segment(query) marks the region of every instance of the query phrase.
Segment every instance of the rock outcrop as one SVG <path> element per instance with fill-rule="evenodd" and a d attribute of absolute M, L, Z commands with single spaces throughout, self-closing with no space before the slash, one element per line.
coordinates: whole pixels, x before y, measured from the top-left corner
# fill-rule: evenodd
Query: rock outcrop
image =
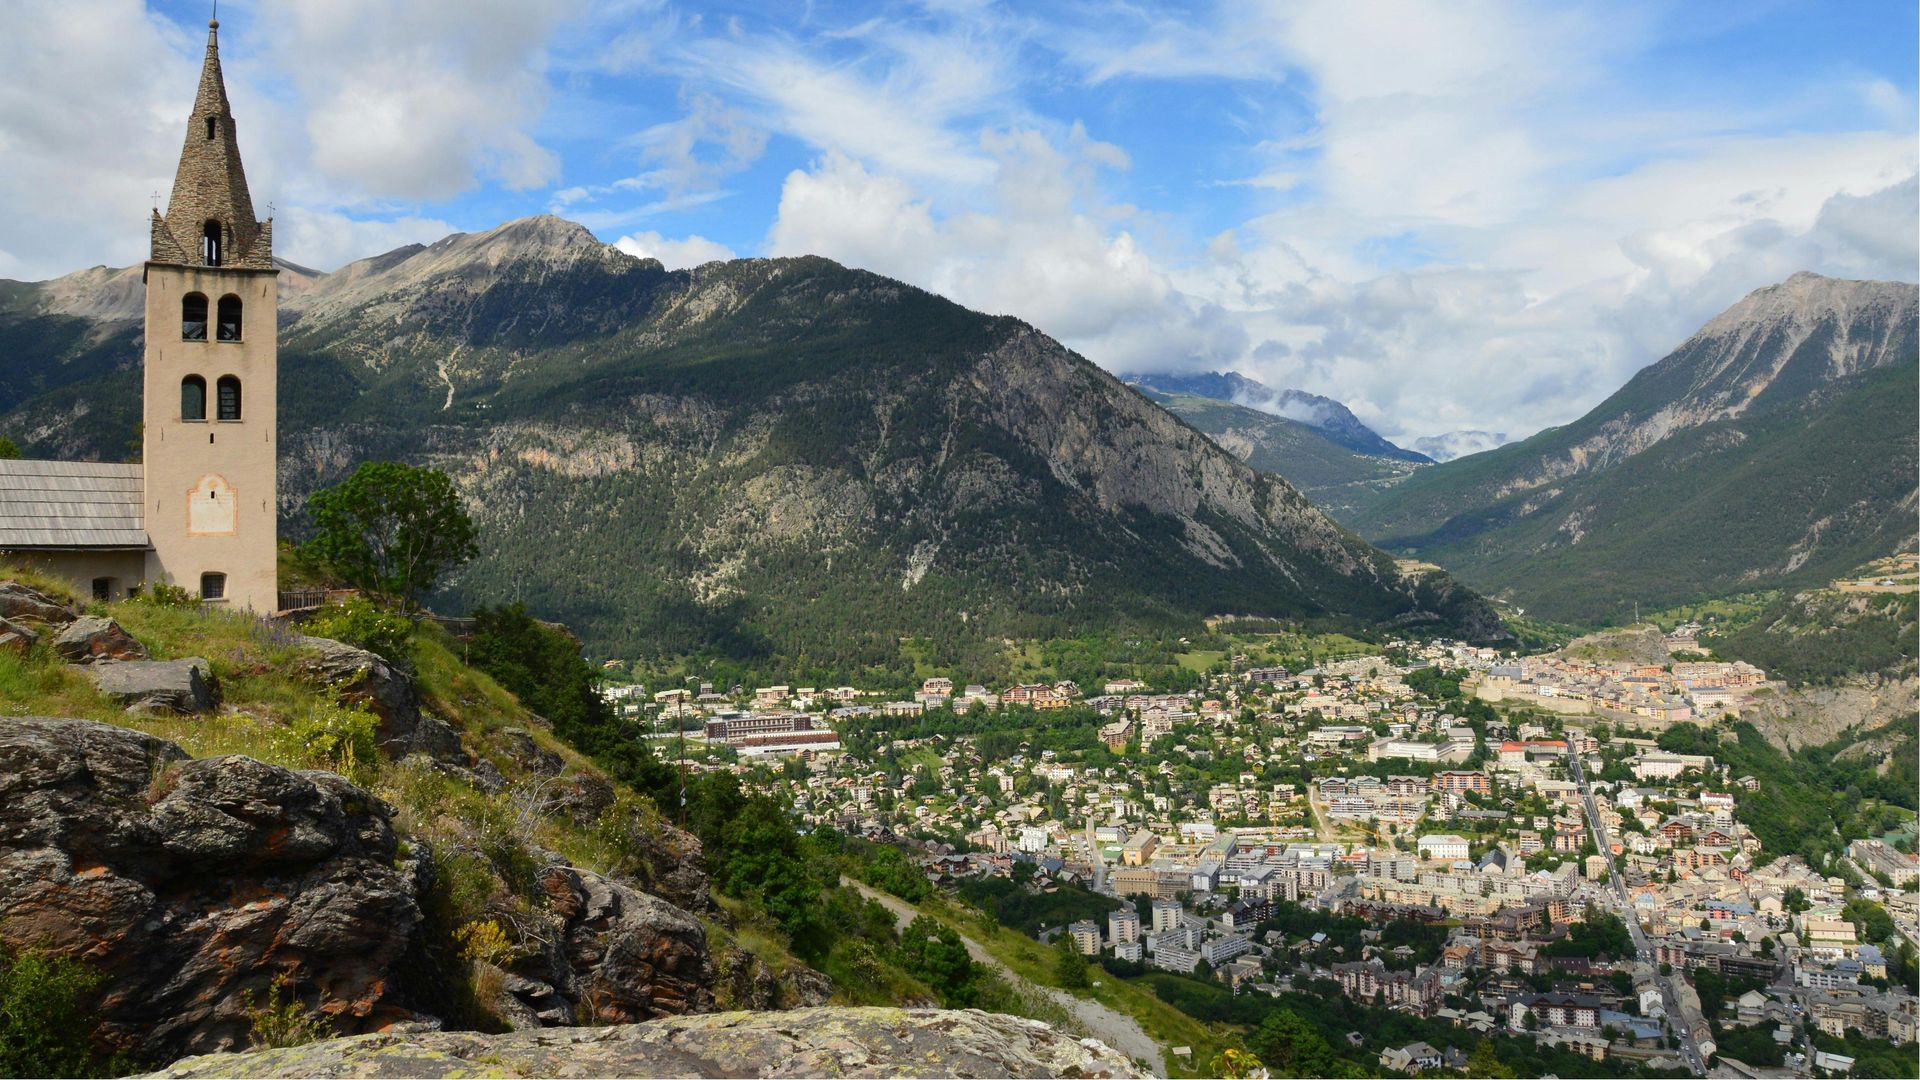
<path fill-rule="evenodd" d="M 169 661 L 134 661 L 96 664 L 89 671 L 97 690 L 133 710 L 168 711 L 185 714 L 208 712 L 215 707 L 214 681 L 209 663 L 198 656 Z"/>
<path fill-rule="evenodd" d="M 0 617 L 0 651 L 7 651 L 22 655 L 34 644 L 38 637 L 38 633 L 22 623 L 17 623 Z"/>
<path fill-rule="evenodd" d="M 508 989 L 542 1024 L 623 1023 L 711 1009 L 714 976 L 704 929 L 695 917 L 667 901 L 592 873 L 566 866 L 549 866 L 537 880 L 559 925 L 548 948 L 514 965 Z"/>
<path fill-rule="evenodd" d="M 579 1028 L 491 1036 L 465 1033 L 375 1034 L 285 1049 L 187 1059 L 156 1075 L 170 1077 L 328 1077 L 399 1076 L 423 1078 L 480 1075 L 511 1077 L 592 1076 L 677 1077 L 1136 1077 L 1146 1075 L 1120 1054 L 1095 1040 L 1071 1038 L 1040 1022 L 984 1012 L 879 1008 L 821 1008 L 771 1013 L 728 1012 L 607 1028 Z"/>
<path fill-rule="evenodd" d="M 131 661 L 148 659 L 148 651 L 115 621 L 109 618 L 88 616 L 76 619 L 67 624 L 52 643 L 56 653 L 70 663 L 87 664 L 104 661 Z"/>
<path fill-rule="evenodd" d="M 315 683 L 331 687 L 343 703 L 363 706 L 378 718 L 377 740 L 380 750 L 397 760 L 418 752 L 439 763 L 466 769 L 472 762 L 461 746 L 459 736 L 447 723 L 422 710 L 413 679 L 373 652 L 328 638 L 301 636 L 296 643 L 306 650 L 299 663 L 299 671 Z"/>
<path fill-rule="evenodd" d="M 50 626 L 63 626 L 73 621 L 78 616 L 72 609 L 45 594 L 12 579 L 0 581 L 0 617 L 9 620 L 31 620 Z"/>
<path fill-rule="evenodd" d="M 293 771 L 240 756 L 190 759 L 177 745 L 139 732 L 81 720 L 29 717 L 0 720 L 0 932 L 12 946 L 40 945 L 84 958 L 107 977 L 95 1006 L 102 1038 L 142 1058 L 159 1060 L 244 1046 L 251 1027 L 247 1007 L 265 1000 L 275 979 L 285 977 L 293 997 L 316 1007 L 344 1032 L 370 1031 L 411 1016 L 393 1000 L 393 970 L 421 918 L 413 863 L 402 856 L 385 804 L 336 774 Z"/>

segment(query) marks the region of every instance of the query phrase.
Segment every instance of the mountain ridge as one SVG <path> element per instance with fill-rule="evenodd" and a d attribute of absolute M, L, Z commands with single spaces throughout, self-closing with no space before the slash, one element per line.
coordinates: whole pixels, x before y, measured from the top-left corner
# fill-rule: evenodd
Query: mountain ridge
<path fill-rule="evenodd" d="M 1210 372 L 1189 374 L 1151 373 L 1134 376 L 1130 382 L 1167 393 L 1186 394 L 1228 402 L 1306 425 L 1323 433 L 1328 439 L 1358 454 L 1420 464 L 1432 462 L 1426 455 L 1400 447 L 1376 433 L 1336 399 L 1291 388 L 1276 390 L 1238 372 Z"/>
<path fill-rule="evenodd" d="M 976 314 L 919 289 L 814 257 L 724 262 L 676 272 L 620 252 L 559 219 L 526 219 L 362 260 L 314 281 L 282 311 L 282 513 L 296 530 L 304 497 L 366 459 L 392 458 L 439 466 L 455 477 L 482 526 L 482 557 L 450 584 L 444 600 L 459 605 L 527 597 L 579 629 L 599 654 L 798 652 L 837 671 L 897 655 L 901 635 L 946 643 L 1175 623 L 1225 611 L 1451 628 L 1477 638 L 1502 633 L 1490 607 L 1440 574 L 1414 578 L 1313 507 L 1284 480 L 1260 475 L 1110 375 L 1018 320 Z M 102 404 L 135 392 L 126 364 L 37 388 L 26 402 L 0 402 L 0 427 L 26 435 L 30 453 L 111 455 L 117 423 Z M 42 355 L 55 373 L 75 358 Z"/>
<path fill-rule="evenodd" d="M 1892 551 L 1912 536 L 1916 416 L 1913 358 L 1920 343 L 1920 290 L 1907 283 L 1846 281 L 1805 273 L 1749 294 L 1577 420 L 1493 450 L 1418 471 L 1393 487 L 1370 491 L 1345 520 L 1388 548 L 1441 562 L 1478 586 L 1569 620 L 1614 618 L 1629 601 L 1690 600 L 1717 592 L 1808 583 Z"/>
<path fill-rule="evenodd" d="M 1260 471 L 1282 476 L 1321 508 L 1339 520 L 1355 501 L 1355 489 L 1395 482 L 1420 465 L 1398 459 L 1358 453 L 1317 428 L 1303 422 L 1225 400 L 1136 386 L 1143 394 L 1208 435 L 1218 445 Z"/>

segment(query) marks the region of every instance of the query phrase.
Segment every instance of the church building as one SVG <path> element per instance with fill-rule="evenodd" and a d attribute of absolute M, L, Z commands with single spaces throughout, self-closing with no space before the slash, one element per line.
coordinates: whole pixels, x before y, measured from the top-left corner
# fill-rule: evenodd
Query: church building
<path fill-rule="evenodd" d="M 153 582 L 175 585 L 205 601 L 266 613 L 277 609 L 277 273 L 272 256 L 272 222 L 255 220 L 219 61 L 216 19 L 210 26 L 204 65 L 166 213 L 153 212 L 145 284 L 142 460 L 136 464 L 0 459 L 0 556 L 72 579 L 83 596 L 117 600 Z"/>

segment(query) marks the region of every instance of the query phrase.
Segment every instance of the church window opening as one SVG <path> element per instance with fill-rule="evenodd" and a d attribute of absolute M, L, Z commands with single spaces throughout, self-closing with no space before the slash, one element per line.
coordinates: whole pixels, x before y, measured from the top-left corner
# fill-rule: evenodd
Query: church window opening
<path fill-rule="evenodd" d="M 222 228 L 218 220 L 208 219 L 203 226 L 203 263 L 208 266 L 220 266 L 221 262 Z"/>
<path fill-rule="evenodd" d="M 204 421 L 206 417 L 206 385 L 204 379 L 196 375 L 190 375 L 183 379 L 181 386 L 181 420 L 186 421 Z"/>
<path fill-rule="evenodd" d="M 205 295 L 196 292 L 186 294 L 182 300 L 182 340 L 193 341 L 203 341 L 207 340 L 208 300 Z"/>
<path fill-rule="evenodd" d="M 217 416 L 220 421 L 237 421 L 241 419 L 241 385 L 237 376 L 222 376 L 217 383 Z"/>
<path fill-rule="evenodd" d="M 216 119 L 210 116 L 205 119 L 205 125 L 206 139 L 210 141 L 215 138 L 216 128 Z"/>
<path fill-rule="evenodd" d="M 241 325 L 242 303 L 239 297 L 230 294 L 219 299 L 217 307 L 216 336 L 218 341 L 229 342 L 241 341 Z"/>
<path fill-rule="evenodd" d="M 208 572 L 202 574 L 200 580 L 200 599 L 205 600 L 224 600 L 226 596 L 226 574 L 218 572 Z"/>

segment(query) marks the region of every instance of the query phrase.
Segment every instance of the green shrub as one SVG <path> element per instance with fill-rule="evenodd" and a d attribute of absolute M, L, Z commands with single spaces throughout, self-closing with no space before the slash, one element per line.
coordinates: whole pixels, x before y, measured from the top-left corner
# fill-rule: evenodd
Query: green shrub
<path fill-rule="evenodd" d="M 89 1039 L 94 1026 L 89 1001 L 105 977 L 85 964 L 32 947 L 15 952 L 0 948 L 0 1076 L 99 1076 L 127 1071 L 126 1063 L 99 1053 Z"/>
<path fill-rule="evenodd" d="M 377 756 L 376 736 L 378 720 L 374 715 L 362 708 L 336 705 L 318 705 L 311 712 L 293 719 L 274 734 L 283 754 L 351 777 L 360 768 L 373 765 Z"/>
<path fill-rule="evenodd" d="M 331 1037 L 334 1033 L 323 1017 L 313 1015 L 293 993 L 289 976 L 284 973 L 273 978 L 265 1001 L 256 1005 L 252 990 L 243 994 L 242 1003 L 251 1025 L 249 1035 L 250 1046 L 256 1050 L 293 1047 Z"/>
<path fill-rule="evenodd" d="M 159 607 L 177 608 L 192 607 L 199 605 L 199 598 L 186 588 L 168 583 L 155 581 L 148 583 L 132 594 L 131 600 Z"/>
<path fill-rule="evenodd" d="M 319 610 L 304 626 L 306 633 L 343 642 L 376 654 L 393 666 L 410 674 L 414 671 L 414 624 L 404 616 L 382 609 L 366 598 L 355 597 L 339 604 L 329 604 Z"/>

